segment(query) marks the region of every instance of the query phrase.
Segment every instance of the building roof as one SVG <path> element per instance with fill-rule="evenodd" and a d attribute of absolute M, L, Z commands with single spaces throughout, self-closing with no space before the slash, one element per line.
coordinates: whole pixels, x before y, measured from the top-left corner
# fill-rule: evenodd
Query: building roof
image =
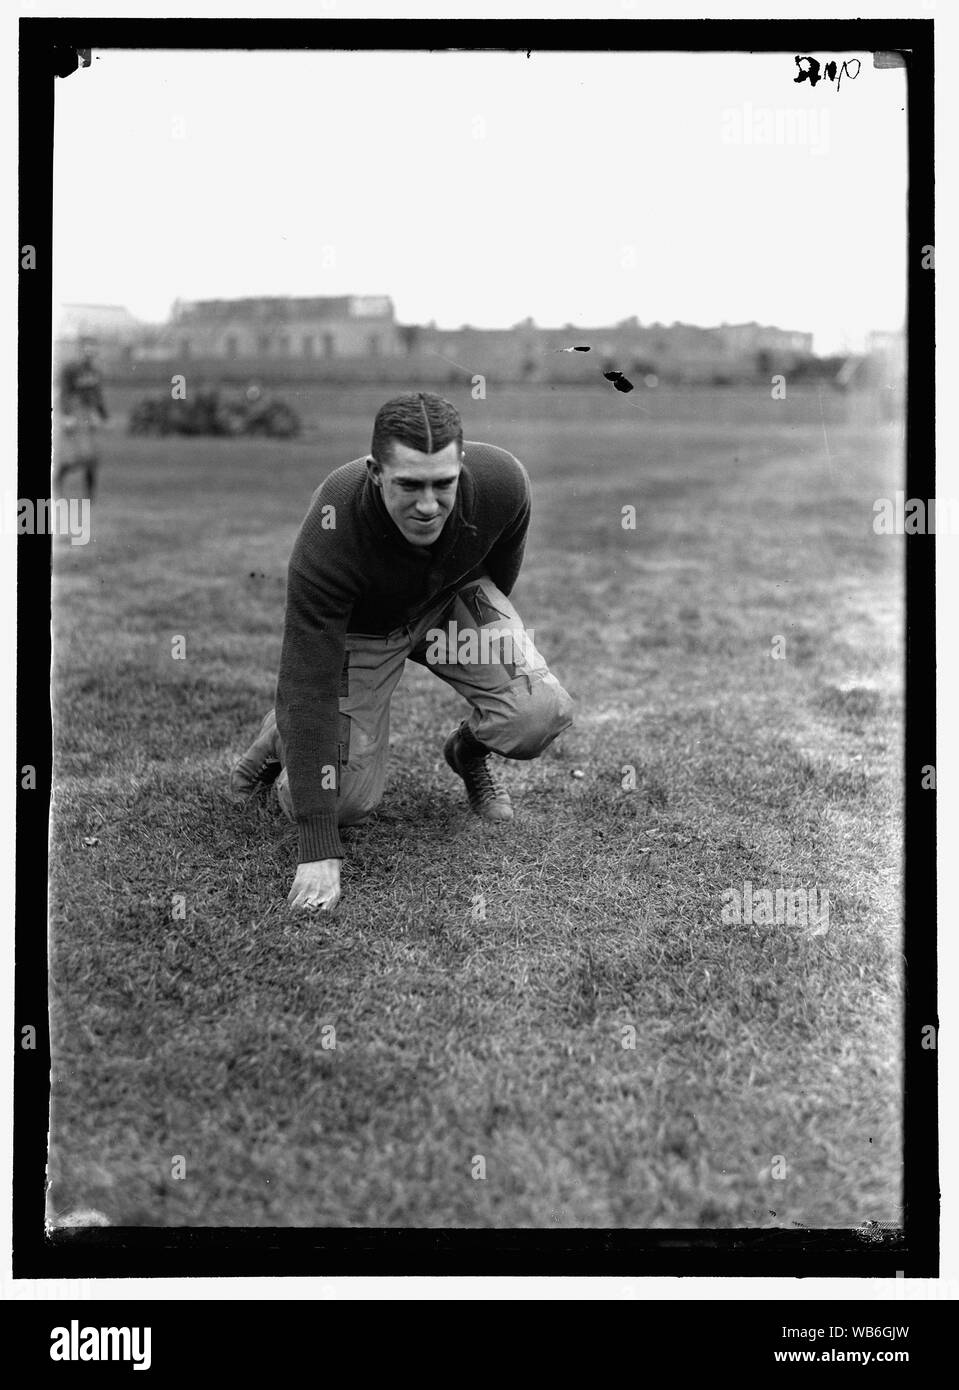
<path fill-rule="evenodd" d="M 118 336 L 134 335 L 140 332 L 144 325 L 122 305 L 63 303 L 57 306 L 56 319 L 56 336 L 61 339 L 69 339 L 88 334 L 100 334 Z"/>
<path fill-rule="evenodd" d="M 388 296 L 350 296 L 287 297 L 256 297 L 186 301 L 177 301 L 173 310 L 173 321 L 179 324 L 193 320 L 210 321 L 246 321 L 251 323 L 280 324 L 289 322 L 367 318 L 393 318 L 393 304 Z"/>

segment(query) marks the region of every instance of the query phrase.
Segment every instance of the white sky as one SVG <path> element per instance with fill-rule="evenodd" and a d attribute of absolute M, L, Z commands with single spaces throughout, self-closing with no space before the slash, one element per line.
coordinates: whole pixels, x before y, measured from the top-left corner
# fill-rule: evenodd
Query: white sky
<path fill-rule="evenodd" d="M 604 324 L 637 314 L 642 322 L 762 322 L 815 332 L 818 352 L 858 346 L 866 330 L 901 326 L 906 306 L 906 73 L 875 68 L 866 53 L 857 80 L 795 85 L 793 54 L 621 54 L 170 52 L 106 51 L 57 87 L 55 174 L 55 296 L 62 302 L 122 303 L 141 318 L 162 320 L 174 299 L 263 294 L 390 294 L 401 321 L 507 326 L 531 314 L 539 324 Z"/>

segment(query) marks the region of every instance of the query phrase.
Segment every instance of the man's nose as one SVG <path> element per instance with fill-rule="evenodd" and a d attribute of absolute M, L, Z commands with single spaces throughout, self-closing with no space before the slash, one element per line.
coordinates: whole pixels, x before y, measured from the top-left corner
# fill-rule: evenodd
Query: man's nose
<path fill-rule="evenodd" d="M 438 505 L 436 497 L 431 490 L 422 493 L 418 496 L 416 504 L 417 511 L 424 516 L 430 516 L 435 514 L 438 509 Z"/>

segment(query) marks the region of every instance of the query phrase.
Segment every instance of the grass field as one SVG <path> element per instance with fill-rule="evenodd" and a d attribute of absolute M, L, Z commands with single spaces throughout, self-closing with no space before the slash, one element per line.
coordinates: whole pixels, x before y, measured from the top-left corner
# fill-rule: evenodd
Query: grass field
<path fill-rule="evenodd" d="M 847 402 L 813 392 L 778 402 L 760 385 L 753 391 L 620 396 L 609 390 L 493 390 L 483 403 L 458 395 L 469 436 L 505 445 L 526 463 L 534 484 L 534 524 L 514 601 L 577 707 L 575 725 L 539 761 L 503 765 L 518 814 L 512 827 L 487 827 L 471 816 L 440 749 L 465 706 L 426 670 L 410 666 L 394 702 L 391 777 L 380 813 L 347 837 L 343 904 L 334 916 L 294 917 L 284 904 L 295 866 L 295 832 L 273 805 L 235 805 L 227 772 L 273 699 L 289 550 L 312 490 L 330 468 L 364 451 L 381 390 L 319 392 L 304 402 L 310 429 L 297 443 L 107 439 L 91 545 L 57 542 L 55 561 L 55 764 L 51 871 L 52 1111 L 50 1220 L 91 1208 L 112 1224 L 619 1227 L 851 1226 L 900 1218 L 901 804 L 902 539 L 872 533 L 873 500 L 899 487 L 897 425 L 850 425 Z M 723 904 L 749 884 L 828 892 L 828 921 L 782 924 L 724 922 Z M 185 660 L 171 658 L 174 637 L 186 638 Z"/>

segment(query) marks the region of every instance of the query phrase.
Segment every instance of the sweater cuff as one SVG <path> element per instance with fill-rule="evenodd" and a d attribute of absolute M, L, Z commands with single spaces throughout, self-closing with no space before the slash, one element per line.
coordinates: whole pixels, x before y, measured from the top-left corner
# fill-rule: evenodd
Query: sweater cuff
<path fill-rule="evenodd" d="M 344 851 L 338 833 L 336 813 L 303 818 L 298 820 L 299 862 L 304 863 L 334 858 L 344 858 Z"/>

